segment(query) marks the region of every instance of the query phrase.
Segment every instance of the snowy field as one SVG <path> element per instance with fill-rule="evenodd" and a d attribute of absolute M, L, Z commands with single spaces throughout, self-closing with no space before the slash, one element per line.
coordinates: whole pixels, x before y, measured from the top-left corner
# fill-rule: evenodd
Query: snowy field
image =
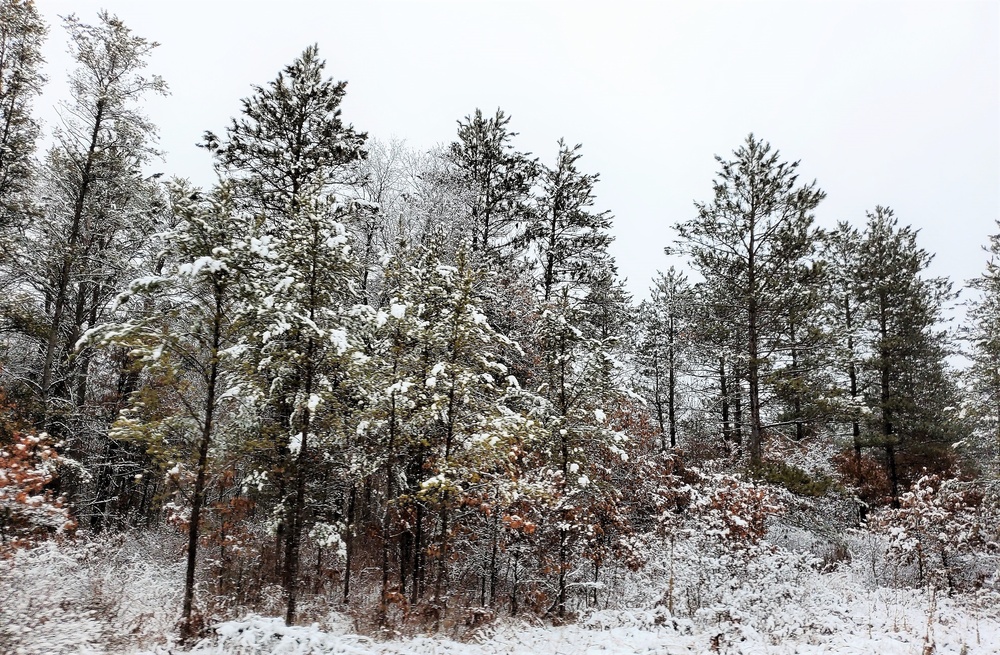
<path fill-rule="evenodd" d="M 996 620 L 978 620 L 948 604 L 939 606 L 936 621 L 931 624 L 936 651 L 925 651 L 928 624 L 926 608 L 920 608 L 920 598 L 892 598 L 890 594 L 883 598 L 875 595 L 830 609 L 828 616 L 800 616 L 790 624 L 779 626 L 758 625 L 721 609 L 714 617 L 709 613 L 697 620 L 671 619 L 667 613 L 652 611 L 600 611 L 580 623 L 561 627 L 502 622 L 465 643 L 444 638 L 420 636 L 402 640 L 378 641 L 341 631 L 324 632 L 316 627 L 285 627 L 279 619 L 258 617 L 220 624 L 217 638 L 205 640 L 190 652 L 205 655 L 305 655 L 309 654 L 478 655 L 511 654 L 523 655 L 720 653 L 761 654 L 859 654 L 904 655 L 926 653 L 1000 653 L 1000 632 Z M 181 652 L 161 647 L 147 652 L 158 655 Z M 786 620 L 797 612 L 790 606 Z"/>
<path fill-rule="evenodd" d="M 639 574 L 625 574 L 600 600 L 608 609 L 580 609 L 576 622 L 556 627 L 540 620 L 502 618 L 492 625 L 463 631 L 459 640 L 454 630 L 430 637 L 410 627 L 405 635 L 359 636 L 355 618 L 334 612 L 311 626 L 286 627 L 280 619 L 246 614 L 243 620 L 216 622 L 206 638 L 189 648 L 178 647 L 172 637 L 180 607 L 176 581 L 181 574 L 180 564 L 156 564 L 171 554 L 153 539 L 60 547 L 50 544 L 20 552 L 4 564 L 10 567 L 0 583 L 0 652 L 12 655 L 84 654 L 199 655 L 484 655 L 501 653 L 543 655 L 646 653 L 816 654 L 821 653 L 898 655 L 1000 653 L 1000 606 L 993 595 L 949 597 L 922 589 L 877 587 L 865 579 L 875 567 L 859 559 L 831 573 L 820 573 L 813 558 L 778 549 L 764 550 L 743 561 L 699 555 L 679 547 L 672 568 L 668 561 L 653 562 Z M 674 571 L 673 616 L 666 608 L 669 570 Z"/>

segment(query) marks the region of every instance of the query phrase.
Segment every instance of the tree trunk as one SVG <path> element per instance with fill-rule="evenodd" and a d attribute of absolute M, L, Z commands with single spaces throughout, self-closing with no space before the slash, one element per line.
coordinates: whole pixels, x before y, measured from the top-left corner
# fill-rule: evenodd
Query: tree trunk
<path fill-rule="evenodd" d="M 674 318 L 671 316 L 668 323 L 668 410 L 670 445 L 671 449 L 676 448 L 677 442 L 676 410 L 675 349 L 675 333 Z M 662 428 L 662 416 L 661 418 L 661 430 Z"/>
<path fill-rule="evenodd" d="M 194 638 L 194 626 L 192 622 L 192 613 L 200 518 L 205 497 L 205 493 L 208 452 L 212 436 L 219 363 L 219 352 L 222 328 L 222 292 L 216 287 L 211 354 L 206 392 L 205 414 L 199 446 L 196 480 L 192 508 L 191 518 L 188 529 L 188 549 L 182 615 L 182 634 L 185 639 Z"/>
<path fill-rule="evenodd" d="M 491 555 L 489 567 L 489 581 L 490 585 L 489 600 L 489 606 L 493 607 L 496 601 L 497 592 L 498 576 L 499 540 L 499 490 L 497 489 L 494 495 L 494 500 L 492 530 L 492 542 Z"/>
<path fill-rule="evenodd" d="M 747 291 L 748 295 L 747 318 L 747 344 L 750 417 L 750 432 L 749 443 L 750 467 L 755 470 L 760 469 L 762 462 L 762 425 L 760 407 L 760 376 L 759 319 L 759 307 L 755 234 L 754 229 L 756 222 L 756 211 L 752 211 L 749 220 L 751 226 L 747 248 Z"/>
<path fill-rule="evenodd" d="M 355 529 L 355 521 L 357 489 L 357 485 L 352 482 L 348 498 L 348 503 L 346 515 L 346 544 L 343 595 L 343 602 L 347 603 L 349 598 L 351 585 L 351 574 L 354 555 L 355 537 L 354 533 Z"/>
<path fill-rule="evenodd" d="M 796 326 L 794 320 L 790 320 L 790 333 L 791 349 L 790 353 L 791 357 L 792 367 L 791 373 L 793 386 L 793 415 L 795 423 L 795 441 L 803 441 L 805 437 L 804 424 L 802 418 L 802 412 L 801 375 L 799 369 L 799 354 L 797 344 L 797 339 Z"/>
<path fill-rule="evenodd" d="M 847 333 L 847 340 L 848 354 L 850 358 L 848 370 L 852 403 L 857 403 L 858 391 L 857 368 L 855 360 L 853 333 L 853 318 L 850 303 L 850 298 L 845 295 L 845 326 Z M 852 429 L 852 435 L 855 458 L 859 463 L 861 456 L 862 450 L 860 424 L 856 411 L 853 412 Z"/>
<path fill-rule="evenodd" d="M 759 362 L 758 337 L 756 327 L 757 315 L 756 300 L 751 298 L 750 307 L 750 317 L 748 321 L 748 358 L 750 417 L 750 436 L 749 443 L 750 467 L 755 470 L 759 469 L 762 463 L 762 443 L 760 399 Z"/>
<path fill-rule="evenodd" d="M 411 604 L 416 604 L 420 599 L 424 592 L 426 571 L 425 572 L 426 560 L 423 553 L 423 507 L 419 502 L 416 506 L 416 514 L 414 530 L 413 561 L 413 580 L 411 600 Z"/>
<path fill-rule="evenodd" d="M 568 567 L 568 531 L 564 528 L 560 528 L 559 533 L 559 561 L 557 607 L 557 616 L 561 619 L 565 617 L 567 594 L 567 582 L 566 575 Z"/>
<path fill-rule="evenodd" d="M 304 395 L 307 405 L 303 412 L 300 447 L 296 463 L 296 482 L 294 508 L 286 546 L 284 580 L 287 597 L 286 625 L 294 625 L 297 600 L 297 588 L 301 534 L 304 520 L 305 486 L 308 470 L 308 438 L 311 421 L 311 411 L 308 406 L 312 394 L 314 345 L 312 335 L 307 340 L 305 377 L 304 384 Z"/>
<path fill-rule="evenodd" d="M 389 577 L 389 560 L 391 521 L 390 505 L 394 498 L 394 488 L 393 479 L 395 467 L 395 451 L 396 413 L 395 392 L 393 392 L 390 401 L 389 430 L 389 437 L 387 445 L 388 460 L 386 466 L 386 494 L 384 502 L 384 511 L 381 529 L 381 569 L 381 611 L 380 622 L 384 624 L 388 601 Z M 392 372 L 396 375 L 396 363 Z"/>
<path fill-rule="evenodd" d="M 892 502 L 892 507 L 899 509 L 899 482 L 896 461 L 896 445 L 891 407 L 892 397 L 890 385 L 891 385 L 890 353 L 888 343 L 887 292 L 880 290 L 879 319 L 880 341 L 879 349 L 880 359 L 880 398 L 882 413 L 882 436 L 885 449 L 887 466 L 891 484 Z"/>
<path fill-rule="evenodd" d="M 719 372 L 721 404 L 722 434 L 723 441 L 728 449 L 732 439 L 730 417 L 729 395 L 728 386 L 726 361 L 724 356 L 720 358 L 720 365 Z"/>
<path fill-rule="evenodd" d="M 664 453 L 667 449 L 667 432 L 666 421 L 664 413 L 664 404 L 662 396 L 660 363 L 658 352 L 653 352 L 653 381 L 654 385 L 653 389 L 654 403 L 660 436 L 660 451 Z"/>
<path fill-rule="evenodd" d="M 93 166 L 101 128 L 103 123 L 106 100 L 102 98 L 97 101 L 90 141 L 81 176 L 81 186 L 76 195 L 70 233 L 57 281 L 55 300 L 46 345 L 40 390 L 43 406 L 43 426 L 48 427 L 49 415 L 49 398 L 56 347 L 70 284 L 70 278 L 75 258 L 75 252 L 80 235 L 85 204 L 93 176 Z"/>

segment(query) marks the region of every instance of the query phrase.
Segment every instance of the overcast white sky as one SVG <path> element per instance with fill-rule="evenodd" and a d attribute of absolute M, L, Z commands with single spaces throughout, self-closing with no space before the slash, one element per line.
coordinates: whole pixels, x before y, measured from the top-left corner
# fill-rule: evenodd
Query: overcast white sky
<path fill-rule="evenodd" d="M 865 212 L 878 204 L 891 206 L 903 222 L 922 228 L 921 245 L 937 254 L 932 272 L 960 281 L 979 274 L 986 263 L 982 247 L 1000 215 L 1000 3 L 994 1 L 898 2 L 622 2 L 393 2 L 36 0 L 52 27 L 46 52 L 51 86 L 38 109 L 49 123 L 70 62 L 58 16 L 73 12 L 90 21 L 102 7 L 116 14 L 139 35 L 161 42 L 148 68 L 168 80 L 172 95 L 149 102 L 148 113 L 160 128 L 165 173 L 210 182 L 210 161 L 195 145 L 204 130 L 222 131 L 252 84 L 265 84 L 310 43 L 318 43 L 332 77 L 350 82 L 342 110 L 346 120 L 377 138 L 400 137 L 421 150 L 454 139 L 456 120 L 479 108 L 502 108 L 511 116 L 517 147 L 553 161 L 558 137 L 583 145 L 582 168 L 601 174 L 598 203 L 616 214 L 614 252 L 632 291 L 642 297 L 654 272 L 669 265 L 661 250 L 674 239 L 670 225 L 693 216 L 692 201 L 710 199 L 715 154 L 727 156 L 750 131 L 768 140 L 829 194 L 816 213 L 823 225 L 844 219 L 863 224 Z"/>

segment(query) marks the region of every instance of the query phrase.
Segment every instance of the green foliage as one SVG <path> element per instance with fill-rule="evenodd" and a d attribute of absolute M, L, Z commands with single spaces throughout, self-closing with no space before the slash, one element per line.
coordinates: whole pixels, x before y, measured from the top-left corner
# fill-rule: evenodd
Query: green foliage
<path fill-rule="evenodd" d="M 694 269 L 704 277 L 709 291 L 703 297 L 722 305 L 721 312 L 728 320 L 745 327 L 746 335 L 735 333 L 720 355 L 743 358 L 749 405 L 749 453 L 752 465 L 759 465 L 763 458 L 761 434 L 766 421 L 761 412 L 761 404 L 766 392 L 764 375 L 788 345 L 782 328 L 790 314 L 797 310 L 803 296 L 802 272 L 815 256 L 820 234 L 814 223 L 813 211 L 826 195 L 815 183 L 801 184 L 798 179 L 798 163 L 781 161 L 779 152 L 751 134 L 728 161 L 716 155 L 720 170 L 713 184 L 713 200 L 696 203 L 697 217 L 675 225 L 679 235 L 676 248 L 667 251 L 688 255 Z"/>
<path fill-rule="evenodd" d="M 510 117 L 498 108 L 493 116 L 487 118 L 479 108 L 471 115 L 458 122 L 458 140 L 449 145 L 446 156 L 451 168 L 448 176 L 457 186 L 464 210 L 462 238 L 469 239 L 472 253 L 482 253 L 488 264 L 495 265 L 518 253 L 524 243 L 517 226 L 526 222 L 533 212 L 529 201 L 531 188 L 537 175 L 536 162 L 514 148 L 511 141 L 517 134 L 509 130 Z"/>
<path fill-rule="evenodd" d="M 757 471 L 757 475 L 766 482 L 784 487 L 796 495 L 812 497 L 821 497 L 836 488 L 834 479 L 822 473 L 810 473 L 796 466 L 778 461 L 765 461 L 762 467 Z"/>

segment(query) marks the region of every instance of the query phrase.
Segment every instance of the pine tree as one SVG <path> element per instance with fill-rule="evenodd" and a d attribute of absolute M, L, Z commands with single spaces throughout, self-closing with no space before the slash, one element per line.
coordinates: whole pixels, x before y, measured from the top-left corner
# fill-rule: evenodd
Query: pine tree
<path fill-rule="evenodd" d="M 828 374 L 832 336 L 825 322 L 824 299 L 826 270 L 821 261 L 801 264 L 790 272 L 789 284 L 785 289 L 785 315 L 778 329 L 773 367 L 767 376 L 766 383 L 774 389 L 775 421 L 771 427 L 790 426 L 795 430 L 789 434 L 796 441 L 802 441 L 808 436 L 814 436 L 830 419 L 831 406 L 828 397 L 834 388 Z"/>
<path fill-rule="evenodd" d="M 504 499 L 511 497 L 515 478 L 508 453 L 523 451 L 532 424 L 514 405 L 523 404 L 525 395 L 500 358 L 516 346 L 490 326 L 474 291 L 482 272 L 472 267 L 468 250 L 459 249 L 454 267 L 442 260 L 442 239 L 435 248 L 419 247 L 398 257 L 390 266 L 390 279 L 396 287 L 387 308 L 375 312 L 371 358 L 361 384 L 367 388 L 364 417 L 359 430 L 371 447 L 371 458 L 384 468 L 386 506 L 383 511 L 383 603 L 389 599 L 389 541 L 398 533 L 400 589 L 405 587 L 409 571 L 413 603 L 429 592 L 438 620 L 443 619 L 452 576 L 450 562 L 476 558 L 481 562 L 482 600 L 485 605 L 496 600 L 500 562 L 499 522 Z M 457 543 L 456 513 L 463 508 L 481 508 L 482 514 L 461 513 L 464 530 L 474 525 L 483 530 L 474 545 Z M 430 589 L 426 581 L 428 572 L 435 574 Z M 425 552 L 435 553 L 429 563 Z"/>
<path fill-rule="evenodd" d="M 543 189 L 539 204 L 539 211 L 526 236 L 532 245 L 539 270 L 537 274 L 541 302 L 548 302 L 553 296 L 553 292 L 566 287 L 574 297 L 581 298 L 607 267 L 608 256 L 607 249 L 613 239 L 608 232 L 612 222 L 610 211 L 598 212 L 593 210 L 595 186 L 599 176 L 595 174 L 585 174 L 578 170 L 577 163 L 581 156 L 579 144 L 571 148 L 560 139 L 556 165 L 552 168 L 543 167 Z"/>
<path fill-rule="evenodd" d="M 117 302 L 138 304 L 134 317 L 125 322 L 105 324 L 88 332 L 81 342 L 99 345 L 126 347 L 156 384 L 136 391 L 110 433 L 113 439 L 139 442 L 150 451 L 169 456 L 172 462 L 193 462 L 195 477 L 188 527 L 187 563 L 182 610 L 182 633 L 189 638 L 196 634 L 192 619 L 195 574 L 202 514 L 205 503 L 210 449 L 220 430 L 220 411 L 226 398 L 232 399 L 238 389 L 226 388 L 227 381 L 234 378 L 236 337 L 234 326 L 242 271 L 249 258 L 246 241 L 239 238 L 243 227 L 234 219 L 228 189 L 219 188 L 207 199 L 181 184 L 173 188 L 172 208 L 181 222 L 162 235 L 164 267 L 156 274 L 135 280 Z"/>
<path fill-rule="evenodd" d="M 42 64 L 41 49 L 47 30 L 32 0 L 1 0 L 0 5 L 0 236 L 6 240 L 10 227 L 23 225 L 30 213 L 26 207 L 27 197 L 35 173 L 32 159 L 40 129 L 38 121 L 31 114 L 31 103 L 40 93 L 46 78 L 39 72 Z M 5 251 L 10 246 L 5 243 L 0 243 Z"/>
<path fill-rule="evenodd" d="M 637 311 L 641 335 L 636 343 L 635 356 L 642 378 L 641 387 L 646 398 L 653 407 L 660 435 L 660 448 L 664 451 L 677 446 L 681 395 L 679 389 L 686 344 L 682 332 L 686 331 L 691 320 L 692 304 L 692 290 L 686 275 L 671 266 L 666 273 L 660 272 L 654 280 L 649 300 L 642 303 Z"/>
<path fill-rule="evenodd" d="M 485 117 L 481 110 L 477 109 L 473 114 L 458 122 L 458 140 L 450 144 L 446 156 L 452 168 L 451 177 L 457 186 L 464 205 L 468 231 L 464 237 L 470 239 L 472 252 L 480 253 L 492 266 L 507 260 L 518 253 L 523 231 L 531 215 L 530 190 L 537 174 L 535 162 L 526 155 L 515 150 L 511 142 L 516 133 L 509 131 L 510 117 L 498 108 L 493 117 Z"/>
<path fill-rule="evenodd" d="M 119 366 L 127 363 L 118 351 L 105 356 L 88 346 L 76 352 L 76 344 L 86 330 L 110 319 L 114 297 L 149 261 L 148 237 L 164 214 L 165 203 L 156 183 L 143 177 L 141 169 L 154 155 L 155 130 L 138 106 L 147 93 L 165 93 L 163 80 L 145 75 L 146 60 L 156 44 L 135 35 L 117 18 L 101 11 L 96 25 L 86 25 L 74 16 L 64 19 L 76 68 L 69 75 L 69 98 L 58 107 L 62 118 L 47 156 L 35 175 L 35 195 L 43 201 L 32 221 L 22 226 L 8 263 L 13 294 L 4 300 L 3 312 L 14 328 L 8 337 L 16 357 L 6 373 L 24 398 L 24 410 L 35 424 L 63 441 L 65 452 L 89 469 L 68 472 L 63 481 L 82 518 L 89 518 L 92 530 L 100 530 L 116 495 L 112 489 L 124 485 L 123 472 L 142 460 L 142 452 L 119 449 L 106 432 L 128 390 L 115 384 L 130 378 Z"/>
<path fill-rule="evenodd" d="M 909 227 L 900 227 L 891 209 L 878 206 L 869 216 L 859 250 L 859 317 L 863 322 L 868 348 L 868 360 L 865 365 L 868 402 L 873 411 L 875 443 L 884 450 L 894 506 L 898 507 L 900 487 L 907 482 L 897 460 L 900 451 L 907 451 L 928 463 L 927 457 L 941 459 L 944 449 L 955 435 L 943 408 L 956 404 L 954 382 L 947 369 L 946 358 L 950 352 L 949 336 L 941 328 L 944 304 L 952 299 L 951 284 L 945 278 L 924 277 L 932 256 L 916 245 L 917 232 Z"/>
<path fill-rule="evenodd" d="M 300 200 L 298 212 L 286 217 L 281 236 L 270 239 L 262 273 L 254 279 L 249 302 L 255 315 L 248 321 L 255 329 L 247 344 L 257 372 L 252 379 L 283 427 L 282 446 L 290 452 L 293 471 L 293 498 L 287 512 L 287 537 L 284 556 L 284 585 L 288 600 L 286 620 L 291 625 L 295 619 L 301 537 L 306 528 L 306 492 L 314 458 L 312 448 L 336 448 L 345 433 L 340 418 L 350 397 L 348 375 L 351 348 L 348 312 L 358 298 L 350 283 L 355 269 L 349 254 L 344 217 L 354 212 L 354 206 L 333 200 L 314 199 L 310 207 Z"/>
<path fill-rule="evenodd" d="M 843 418 L 851 423 L 851 434 L 855 460 L 860 461 L 863 446 L 861 427 L 863 401 L 859 384 L 859 367 L 861 355 L 861 345 L 859 341 L 860 274 L 858 258 L 861 233 L 847 222 L 840 222 L 827 239 L 823 256 L 829 270 L 827 281 L 830 332 L 834 339 L 834 352 L 832 356 L 834 367 L 833 377 L 840 380 L 846 402 L 842 402 L 843 408 Z"/>
<path fill-rule="evenodd" d="M 612 429 L 609 419 L 614 409 L 622 404 L 624 393 L 620 380 L 621 373 L 614 356 L 615 338 L 589 337 L 581 327 L 587 318 L 587 310 L 580 301 L 572 298 L 569 288 L 563 287 L 544 307 L 537 326 L 537 346 L 543 358 L 539 381 L 548 405 L 543 424 L 547 434 L 535 460 L 534 480 L 546 500 L 541 522 L 541 539 L 551 543 L 551 550 L 542 559 L 546 569 L 555 573 L 557 593 L 549 612 L 561 617 L 565 616 L 574 564 L 581 555 L 592 558 L 596 564 L 601 558 L 598 551 L 605 545 L 589 538 L 591 527 L 603 521 L 617 525 L 622 519 L 619 491 L 608 474 L 617 458 L 628 459 L 622 448 L 624 436 Z"/>
<path fill-rule="evenodd" d="M 752 135 L 734 153 L 735 159 L 727 161 L 717 156 L 721 169 L 714 184 L 714 199 L 708 203 L 696 203 L 698 217 L 676 226 L 680 236 L 677 251 L 688 255 L 694 268 L 711 284 L 720 288 L 738 310 L 746 327 L 746 368 L 749 408 L 749 450 L 751 467 L 759 467 L 762 461 L 762 432 L 767 426 L 762 411 L 763 387 L 766 383 L 763 375 L 779 345 L 779 329 L 788 311 L 789 295 L 785 292 L 799 268 L 811 259 L 817 241 L 812 212 L 825 195 L 814 183 L 798 186 L 797 163 L 779 161 L 779 152 Z"/>
<path fill-rule="evenodd" d="M 993 460 L 991 473 L 995 476 L 1000 470 L 1000 233 L 989 236 L 989 245 L 984 248 L 989 256 L 984 273 L 969 282 L 969 286 L 980 294 L 969 305 L 967 314 L 968 323 L 962 335 L 964 340 L 969 344 L 968 355 L 971 362 L 967 377 L 972 398 L 969 404 L 982 432 L 983 444 L 979 446 L 986 454 L 985 460 Z"/>
<path fill-rule="evenodd" d="M 353 164 L 363 157 L 365 136 L 342 122 L 340 107 L 347 84 L 327 79 L 316 46 L 310 46 L 266 87 L 255 87 L 253 95 L 243 100 L 242 117 L 233 120 L 223 140 L 209 132 L 203 144 L 214 154 L 220 171 L 234 182 L 238 206 L 253 218 L 256 239 L 271 239 L 250 302 L 258 310 L 249 346 L 256 365 L 254 380 L 281 428 L 282 447 L 291 458 L 293 498 L 278 532 L 285 535 L 283 582 L 287 598 L 286 622 L 293 624 L 296 613 L 299 554 L 306 517 L 306 494 L 315 438 L 326 429 L 335 444 L 344 429 L 336 430 L 338 409 L 345 401 L 349 332 L 346 327 L 348 309 L 357 301 L 352 283 L 358 273 L 349 252 L 346 224 L 373 208 L 364 201 L 348 201 L 330 194 L 353 177 Z"/>
<path fill-rule="evenodd" d="M 342 121 L 340 105 L 346 93 L 346 82 L 335 82 L 324 75 L 325 61 L 319 58 L 318 46 L 308 47 L 267 86 L 253 86 L 253 95 L 243 99 L 241 116 L 232 120 L 223 140 L 211 132 L 205 132 L 203 146 L 213 153 L 221 170 L 238 182 L 236 189 L 237 199 L 252 211 L 259 212 L 269 231 L 280 229 L 282 218 L 303 208 L 311 199 L 334 191 L 336 186 L 355 181 L 356 174 L 352 164 L 365 156 L 364 147 L 367 136 Z"/>
<path fill-rule="evenodd" d="M 695 388 L 692 396 L 699 397 L 700 411 L 695 423 L 704 426 L 698 431 L 702 439 L 718 436 L 722 453 L 740 456 L 743 443 L 744 380 L 746 341 L 740 307 L 734 303 L 727 290 L 708 281 L 693 284 L 691 293 L 692 301 L 689 330 L 690 369 Z"/>

